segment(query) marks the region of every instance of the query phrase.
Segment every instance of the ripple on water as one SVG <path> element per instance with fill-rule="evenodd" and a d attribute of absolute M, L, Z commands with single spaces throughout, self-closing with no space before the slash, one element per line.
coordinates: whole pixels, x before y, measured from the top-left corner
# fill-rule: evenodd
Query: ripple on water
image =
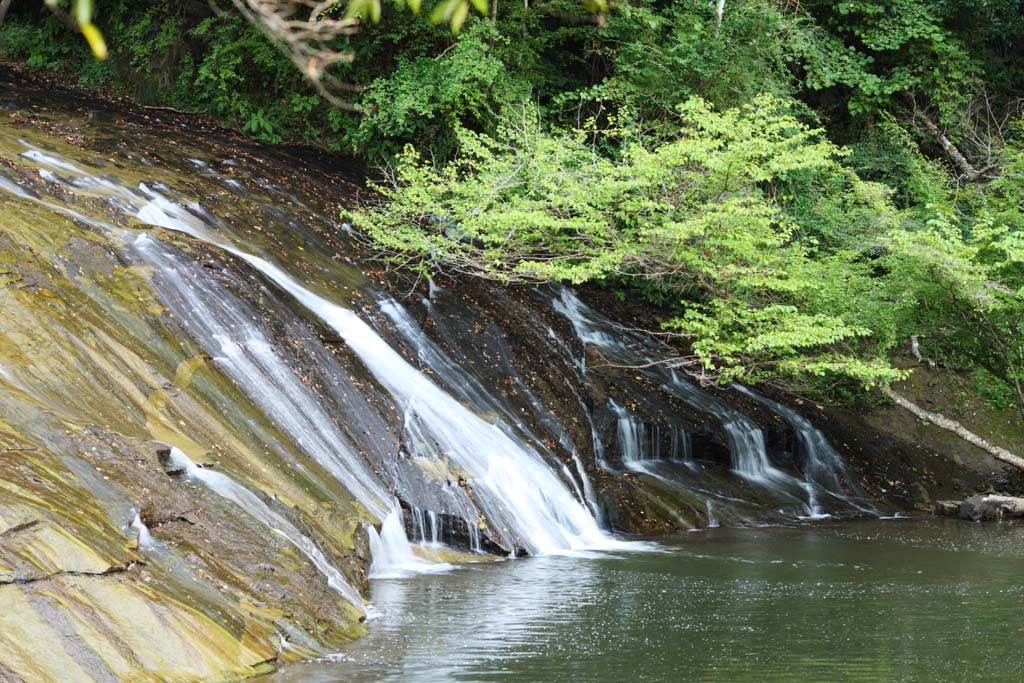
<path fill-rule="evenodd" d="M 1024 669 L 1024 657 L 1017 643 L 1024 630 L 1020 576 L 1024 576 L 1024 554 L 1014 553 L 1022 539 L 1020 529 L 912 521 L 897 527 L 883 521 L 815 529 L 722 530 L 661 545 L 661 553 L 607 553 L 597 558 L 549 557 L 517 560 L 404 581 L 377 581 L 372 599 L 384 612 L 367 637 L 346 650 L 349 661 L 292 666 L 268 679 L 280 683 L 495 681 L 752 681 L 850 680 L 855 681 L 1017 680 Z"/>

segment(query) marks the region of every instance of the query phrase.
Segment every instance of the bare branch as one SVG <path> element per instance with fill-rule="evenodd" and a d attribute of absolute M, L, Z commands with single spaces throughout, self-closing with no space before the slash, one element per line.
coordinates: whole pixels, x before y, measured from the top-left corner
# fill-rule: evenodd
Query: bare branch
<path fill-rule="evenodd" d="M 362 112 L 359 106 L 339 96 L 340 92 L 360 92 L 360 86 L 344 82 L 330 74 L 330 68 L 338 64 L 352 62 L 354 54 L 337 47 L 337 40 L 359 33 L 361 22 L 359 18 L 335 18 L 331 13 L 341 8 L 340 0 L 230 0 L 246 20 L 261 30 L 273 44 L 295 64 L 319 93 L 332 104 L 347 111 Z"/>
<path fill-rule="evenodd" d="M 927 362 L 931 366 L 935 368 L 936 364 L 934 360 L 925 358 L 921 355 L 919 345 L 919 335 L 914 334 L 910 336 L 912 354 L 919 364 Z"/>

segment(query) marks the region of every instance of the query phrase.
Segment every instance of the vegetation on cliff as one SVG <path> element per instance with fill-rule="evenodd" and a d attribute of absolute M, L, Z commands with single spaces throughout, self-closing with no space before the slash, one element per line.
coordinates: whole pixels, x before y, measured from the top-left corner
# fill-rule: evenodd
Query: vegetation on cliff
<path fill-rule="evenodd" d="M 1024 411 L 1024 242 L 1021 237 L 1024 157 L 1018 96 L 1024 75 L 1021 3 L 1005 0 L 985 4 L 907 0 L 799 3 L 759 0 L 712 3 L 632 0 L 607 4 L 562 0 L 413 3 L 257 3 L 241 0 L 214 12 L 203 2 L 157 3 L 123 0 L 105 5 L 94 19 L 107 40 L 111 60 L 96 62 L 87 45 L 40 4 L 12 11 L 0 29 L 4 56 L 75 73 L 86 85 L 114 87 L 152 102 L 213 113 L 263 140 L 304 140 L 383 163 L 387 173 L 377 187 L 383 200 L 350 216 L 401 263 L 510 281 L 595 281 L 664 306 L 666 332 L 687 338 L 692 353 L 679 362 L 713 379 L 784 383 L 817 394 L 856 393 L 864 387 L 888 386 L 906 374 L 890 362 L 895 350 L 977 374 L 988 395 Z"/>

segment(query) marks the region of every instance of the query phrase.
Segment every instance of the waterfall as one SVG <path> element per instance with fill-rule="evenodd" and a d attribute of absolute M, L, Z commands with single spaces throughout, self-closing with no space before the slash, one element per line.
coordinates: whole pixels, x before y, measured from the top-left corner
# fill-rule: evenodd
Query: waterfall
<path fill-rule="evenodd" d="M 585 305 L 568 288 L 558 288 L 558 295 L 552 306 L 570 321 L 578 338 L 586 344 L 596 347 L 612 359 L 626 366 L 641 368 L 643 373 L 661 382 L 663 390 L 695 408 L 716 417 L 721 423 L 728 439 L 735 473 L 753 480 L 766 480 L 774 468 L 769 464 L 762 431 L 754 422 L 740 412 L 714 398 L 683 379 L 673 370 L 657 363 L 665 354 L 651 342 L 605 318 Z M 632 429 L 623 424 L 620 414 L 620 428 Z M 610 405 L 615 412 L 617 406 Z"/>
<path fill-rule="evenodd" d="M 611 540 L 602 533 L 595 520 L 529 445 L 513 440 L 499 428 L 476 415 L 405 360 L 352 311 L 335 304 L 309 290 L 275 264 L 209 237 L 204 228 L 196 228 L 194 220 L 179 220 L 168 214 L 167 208 L 180 215 L 185 210 L 150 190 L 151 201 L 138 212 L 139 219 L 211 242 L 248 263 L 335 331 L 402 408 L 414 448 L 431 450 L 416 455 L 449 458 L 472 475 L 468 484 L 482 494 L 482 506 L 492 528 L 508 529 L 530 554 L 549 553 L 609 544 Z M 477 526 L 471 523 L 469 528 L 478 533 Z"/>
<path fill-rule="evenodd" d="M 155 542 L 148 528 L 141 519 L 140 514 L 136 511 L 129 526 L 137 535 L 137 544 L 139 549 L 149 549 L 155 547 Z"/>
<path fill-rule="evenodd" d="M 834 448 L 822 432 L 813 426 L 811 422 L 792 409 L 742 385 L 732 383 L 731 388 L 767 406 L 786 420 L 793 428 L 799 443 L 803 458 L 803 472 L 805 484 L 816 494 L 811 506 L 816 508 L 811 514 L 825 516 L 818 502 L 816 492 L 820 491 L 841 501 L 862 512 L 874 513 L 870 506 L 866 507 L 857 503 L 852 499 L 861 497 L 860 491 L 849 472 L 844 459 Z"/>
<path fill-rule="evenodd" d="M 23 157 L 42 166 L 50 182 L 64 184 L 82 195 L 104 200 L 108 208 L 135 215 L 140 221 L 190 235 L 233 255 L 249 265 L 337 333 L 393 400 L 404 419 L 403 443 L 410 456 L 409 468 L 425 459 L 441 463 L 430 472 L 448 472 L 459 484 L 442 485 L 432 501 L 416 501 L 439 526 L 430 538 L 441 536 L 439 513 L 460 517 L 481 545 L 489 538 L 511 549 L 543 554 L 610 543 L 597 524 L 599 505 L 572 441 L 546 422 L 542 404 L 527 394 L 544 430 L 552 432 L 574 461 L 552 469 L 550 452 L 526 427 L 518 410 L 491 395 L 485 385 L 451 361 L 414 324 L 403 307 L 389 300 L 380 305 L 406 343 L 415 349 L 424 372 L 410 364 L 354 312 L 316 294 L 287 271 L 229 237 L 232 229 L 194 202 L 176 201 L 168 188 L 156 183 L 141 183 L 133 189 L 41 150 L 29 149 Z M 405 534 L 397 501 L 321 404 L 275 347 L 275 342 L 257 319 L 231 311 L 231 304 L 217 299 L 240 302 L 188 258 L 151 236 L 122 230 L 31 194 L 28 198 L 99 228 L 127 235 L 135 251 L 156 268 L 161 283 L 180 303 L 167 302 L 217 364 L 302 451 L 322 464 L 380 522 L 373 571 L 386 572 L 408 565 L 413 554 Z M 610 322 L 584 306 L 569 290 L 560 289 L 552 305 L 571 322 L 580 340 L 620 364 L 637 368 L 671 394 L 720 421 L 737 475 L 787 496 L 812 499 L 827 482 L 829 452 L 819 444 L 804 449 L 814 453 L 801 482 L 769 464 L 762 432 L 747 416 L 712 397 L 657 362 L 660 350 L 654 342 Z M 620 429 L 633 429 L 625 459 L 635 457 L 634 468 L 647 461 L 690 460 L 686 431 L 636 420 L 624 425 L 620 417 Z M 598 466 L 607 467 L 595 419 L 582 395 L 573 390 L 588 420 Z M 588 372 L 585 353 L 580 357 L 548 330 L 582 381 Z M 26 191 L 5 182 L 0 189 L 24 196 Z M 433 282 L 429 294 L 431 301 L 444 294 Z M 820 438 L 813 428 L 800 439 Z M 419 521 L 420 541 L 426 538 L 423 520 Z M 452 505 L 437 507 L 438 498 Z"/>
<path fill-rule="evenodd" d="M 168 305 L 196 341 L 204 347 L 216 363 L 264 412 L 275 424 L 291 437 L 300 448 L 319 462 L 354 496 L 375 515 L 382 519 L 390 509 L 386 502 L 390 498 L 366 467 L 350 442 L 340 431 L 320 403 L 276 349 L 269 335 L 237 299 L 149 234 L 140 234 L 133 245 L 137 253 L 159 270 L 161 288 Z"/>
<path fill-rule="evenodd" d="M 197 465 L 180 450 L 173 447 L 170 452 L 170 461 L 173 466 L 183 470 L 187 478 L 198 482 L 218 495 L 232 502 L 253 518 L 275 533 L 283 537 L 307 557 L 325 577 L 329 585 L 353 605 L 359 607 L 364 604 L 357 591 L 351 586 L 338 569 L 331 564 L 317 545 L 282 516 L 272 510 L 254 493 L 237 483 L 226 475 Z"/>
<path fill-rule="evenodd" d="M 602 532 L 585 504 L 580 502 L 531 446 L 504 433 L 501 429 L 472 412 L 416 368 L 412 367 L 356 314 L 313 293 L 276 264 L 236 247 L 219 237 L 199 215 L 203 213 L 198 205 L 189 210 L 161 194 L 152 186 L 142 183 L 137 193 L 123 188 L 92 188 L 116 199 L 118 206 L 131 207 L 140 221 L 187 234 L 220 248 L 248 263 L 337 333 L 399 405 L 405 416 L 409 442 L 421 449 L 417 456 L 449 459 L 468 474 L 467 482 L 484 514 L 484 521 L 467 520 L 469 528 L 478 536 L 482 524 L 534 554 L 616 544 Z M 296 394 L 280 386 L 281 379 L 270 365 L 261 365 L 271 360 L 272 346 L 252 339 L 240 340 L 228 333 L 210 336 L 221 345 L 214 353 L 224 365 L 264 385 L 246 392 L 265 409 L 281 410 L 288 416 L 277 421 L 280 425 L 299 424 L 294 435 L 302 446 L 315 448 L 317 457 L 376 515 L 386 521 L 392 509 L 371 475 L 364 477 L 343 447 L 339 452 L 325 435 L 319 410 L 288 403 Z M 203 303 L 194 288 L 171 270 L 169 281 L 177 281 L 179 293 L 191 303 Z M 63 168 L 58 160 L 38 158 L 37 162 L 84 175 L 80 168 Z M 145 238 L 135 244 L 142 252 L 148 247 Z M 153 264 L 163 271 L 165 264 L 159 257 Z M 197 321 L 209 322 L 209 316 L 196 316 Z"/>
<path fill-rule="evenodd" d="M 552 307 L 570 322 L 578 338 L 585 344 L 600 349 L 608 358 L 628 367 L 634 368 L 660 383 L 664 391 L 700 411 L 713 416 L 720 422 L 728 440 L 733 472 L 746 480 L 769 489 L 782 496 L 803 502 L 807 513 L 812 516 L 819 512 L 813 486 L 773 466 L 769 460 L 762 430 L 746 415 L 703 391 L 684 379 L 673 369 L 659 362 L 667 357 L 665 352 L 652 341 L 605 318 L 585 305 L 568 288 L 558 287 L 552 302 Z M 623 458 L 626 463 L 631 458 L 639 459 L 642 452 L 639 430 L 636 424 L 617 413 L 620 437 L 624 444 Z M 613 412 L 622 409 L 610 401 Z"/>

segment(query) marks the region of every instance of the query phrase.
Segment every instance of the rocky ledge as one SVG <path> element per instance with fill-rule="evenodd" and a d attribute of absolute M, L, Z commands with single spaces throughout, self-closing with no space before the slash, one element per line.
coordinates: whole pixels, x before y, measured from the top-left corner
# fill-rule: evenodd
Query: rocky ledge
<path fill-rule="evenodd" d="M 935 504 L 934 511 L 936 515 L 961 518 L 966 520 L 977 521 L 1012 519 L 1024 517 L 1024 498 L 998 494 L 979 494 L 962 501 L 940 501 Z"/>

